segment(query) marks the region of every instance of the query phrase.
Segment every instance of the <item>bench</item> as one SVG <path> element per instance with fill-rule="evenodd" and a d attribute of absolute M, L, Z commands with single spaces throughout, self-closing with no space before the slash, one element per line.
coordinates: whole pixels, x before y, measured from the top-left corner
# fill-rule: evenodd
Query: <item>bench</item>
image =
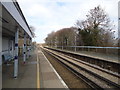
<path fill-rule="evenodd" d="M 6 63 L 12 60 L 13 59 L 12 55 L 11 55 L 8 53 L 2 55 L 2 59 L 3 63 Z"/>

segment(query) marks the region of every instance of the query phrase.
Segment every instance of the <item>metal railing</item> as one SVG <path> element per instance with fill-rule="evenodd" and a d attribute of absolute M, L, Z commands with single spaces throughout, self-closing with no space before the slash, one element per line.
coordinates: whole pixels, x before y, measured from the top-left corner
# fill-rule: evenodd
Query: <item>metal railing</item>
<path fill-rule="evenodd" d="M 115 55 L 120 56 L 118 55 L 120 52 L 120 47 L 103 47 L 89 46 L 54 46 L 56 47 L 51 46 L 54 48 L 65 50 L 67 50 L 77 52 L 91 52 L 100 53 L 108 55 L 112 55 L 110 54 Z"/>

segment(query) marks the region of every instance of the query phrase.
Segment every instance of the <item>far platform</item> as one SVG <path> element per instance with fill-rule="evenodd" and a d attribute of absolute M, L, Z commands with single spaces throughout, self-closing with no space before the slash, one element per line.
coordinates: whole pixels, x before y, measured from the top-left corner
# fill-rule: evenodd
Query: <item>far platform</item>
<path fill-rule="evenodd" d="M 86 51 L 82 51 L 78 52 L 75 52 L 78 54 L 91 57 L 101 59 L 107 61 L 113 62 L 116 63 L 120 63 L 118 55 L 106 54 L 93 52 L 88 51 L 90 52 Z"/>
<path fill-rule="evenodd" d="M 54 49 L 66 52 L 73 53 L 79 55 L 90 57 L 99 59 L 110 62 L 116 63 L 120 63 L 120 59 L 119 61 L 120 56 L 119 55 L 107 54 L 108 53 L 105 54 L 96 52 L 86 51 L 78 51 L 74 52 L 76 51 L 71 51 L 64 49 L 63 50 L 61 49 L 52 48 Z M 49 46 L 48 48 L 50 48 Z M 118 54 L 119 54 L 119 53 L 118 52 Z"/>

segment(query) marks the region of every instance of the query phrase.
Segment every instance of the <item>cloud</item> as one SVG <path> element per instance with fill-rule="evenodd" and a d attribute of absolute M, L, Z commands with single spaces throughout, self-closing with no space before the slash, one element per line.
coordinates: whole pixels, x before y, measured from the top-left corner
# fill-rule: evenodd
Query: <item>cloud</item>
<path fill-rule="evenodd" d="M 34 4 L 33 6 L 29 8 L 28 13 L 28 14 L 32 16 L 41 15 L 45 15 L 49 14 L 49 13 L 48 9 L 43 6 L 38 4 Z"/>
<path fill-rule="evenodd" d="M 118 7 L 118 1 L 120 0 L 16 0 L 20 2 L 19 3 L 24 15 L 25 15 L 26 19 L 27 20 L 29 25 L 33 25 L 36 29 L 36 36 L 37 36 L 35 40 L 38 42 L 44 42 L 44 39 L 47 35 L 49 33 L 52 31 L 54 31 L 58 30 L 62 28 L 69 27 L 73 26 L 78 19 L 80 20 L 84 20 L 86 18 L 86 14 L 88 14 L 88 11 L 96 6 L 101 5 L 101 6 L 108 14 L 111 20 L 115 22 L 115 24 L 117 24 L 118 14 L 117 15 Z M 117 30 L 117 27 L 116 28 Z"/>

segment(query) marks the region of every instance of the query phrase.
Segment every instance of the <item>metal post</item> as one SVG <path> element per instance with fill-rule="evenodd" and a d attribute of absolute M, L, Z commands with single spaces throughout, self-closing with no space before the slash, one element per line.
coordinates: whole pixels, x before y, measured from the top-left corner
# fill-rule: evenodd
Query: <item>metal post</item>
<path fill-rule="evenodd" d="M 63 47 L 62 45 L 62 49 L 63 51 Z"/>
<path fill-rule="evenodd" d="M 28 59 L 30 56 L 30 46 L 28 46 Z"/>
<path fill-rule="evenodd" d="M 74 46 L 75 49 L 75 53 L 76 51 L 76 34 L 75 37 L 75 48 Z"/>
<path fill-rule="evenodd" d="M 30 56 L 31 56 L 32 44 L 32 39 L 30 37 Z"/>
<path fill-rule="evenodd" d="M 29 43 L 29 39 L 28 42 L 26 44 L 26 54 L 27 60 L 29 57 L 29 45 L 28 47 Z"/>
<path fill-rule="evenodd" d="M 28 57 L 30 57 L 30 39 L 29 37 L 29 42 L 28 53 Z"/>
<path fill-rule="evenodd" d="M 28 58 L 28 47 L 27 44 L 28 46 L 28 41 L 26 37 L 26 61 Z"/>
<path fill-rule="evenodd" d="M 23 62 L 25 65 L 26 59 L 26 35 L 24 31 L 24 44 L 23 57 Z"/>
<path fill-rule="evenodd" d="M 26 42 L 26 61 L 28 58 L 28 47 Z"/>
<path fill-rule="evenodd" d="M 12 39 L 12 57 L 14 57 L 14 43 Z"/>
<path fill-rule="evenodd" d="M 18 74 L 18 45 L 19 33 L 19 29 L 18 27 L 15 33 L 15 51 L 14 64 L 14 78 L 17 78 Z"/>
<path fill-rule="evenodd" d="M 27 39 L 26 48 L 26 56 L 28 60 L 29 57 L 29 39 Z M 28 45 L 28 46 L 27 47 L 27 45 Z"/>

